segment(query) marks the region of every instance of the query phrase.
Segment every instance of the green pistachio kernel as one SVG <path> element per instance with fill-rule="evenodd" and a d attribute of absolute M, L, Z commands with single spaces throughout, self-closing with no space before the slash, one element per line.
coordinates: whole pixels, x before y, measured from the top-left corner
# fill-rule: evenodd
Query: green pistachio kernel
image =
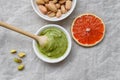
<path fill-rule="evenodd" d="M 24 69 L 24 65 L 22 64 L 21 64 L 18 66 L 18 70 L 23 70 Z"/>
<path fill-rule="evenodd" d="M 17 55 L 21 58 L 22 58 L 26 56 L 27 55 L 23 52 L 21 52 Z"/>
<path fill-rule="evenodd" d="M 18 58 L 14 58 L 14 62 L 18 63 L 22 63 L 22 60 Z"/>
<path fill-rule="evenodd" d="M 11 50 L 10 51 L 11 54 L 15 54 L 17 51 L 13 49 Z"/>

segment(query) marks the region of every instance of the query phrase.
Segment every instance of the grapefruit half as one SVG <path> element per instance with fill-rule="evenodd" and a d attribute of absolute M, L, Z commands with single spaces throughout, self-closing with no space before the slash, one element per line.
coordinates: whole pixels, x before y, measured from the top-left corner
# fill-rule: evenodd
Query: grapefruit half
<path fill-rule="evenodd" d="M 83 14 L 81 15 L 76 18 L 75 19 L 72 24 L 71 29 L 73 39 L 79 44 L 86 47 L 94 46 L 95 45 L 102 41 L 103 37 L 104 39 L 105 31 L 105 26 L 102 20 L 102 19 L 97 16 L 93 14 Z"/>

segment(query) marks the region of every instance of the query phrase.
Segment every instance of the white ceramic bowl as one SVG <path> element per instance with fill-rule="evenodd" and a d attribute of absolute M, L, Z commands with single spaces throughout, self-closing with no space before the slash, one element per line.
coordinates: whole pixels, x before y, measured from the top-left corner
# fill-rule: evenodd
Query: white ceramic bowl
<path fill-rule="evenodd" d="M 35 0 L 31 0 L 31 3 L 34 10 L 40 17 L 46 20 L 51 21 L 59 21 L 64 19 L 70 15 L 73 11 L 76 5 L 77 0 L 73 0 L 72 4 L 72 8 L 65 14 L 63 14 L 60 18 L 52 17 L 54 18 L 49 17 L 46 15 L 43 14 L 43 12 L 42 14 L 38 8 L 37 4 L 36 4 Z"/>
<path fill-rule="evenodd" d="M 55 27 L 61 29 L 65 34 L 67 38 L 68 42 L 68 47 L 66 51 L 63 56 L 62 56 L 58 58 L 52 59 L 48 57 L 47 57 L 41 53 L 40 52 L 37 47 L 36 44 L 37 44 L 35 40 L 33 42 L 33 48 L 35 52 L 35 53 L 42 61 L 50 63 L 57 63 L 65 59 L 69 54 L 71 49 L 72 43 L 71 38 L 68 32 L 62 27 L 58 25 L 52 24 L 48 24 L 50 25 L 46 25 L 40 28 L 36 33 L 37 36 L 42 30 L 43 32 L 43 30 L 51 27 Z"/>

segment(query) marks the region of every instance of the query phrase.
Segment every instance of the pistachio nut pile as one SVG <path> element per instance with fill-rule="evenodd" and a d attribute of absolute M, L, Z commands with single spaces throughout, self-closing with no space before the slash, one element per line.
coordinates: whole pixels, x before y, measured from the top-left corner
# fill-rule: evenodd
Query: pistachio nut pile
<path fill-rule="evenodd" d="M 40 11 L 45 15 L 48 15 L 50 17 L 57 17 L 58 18 L 62 16 L 62 14 L 65 14 L 66 13 L 71 9 L 72 5 L 72 0 L 36 0 L 36 2 Z"/>

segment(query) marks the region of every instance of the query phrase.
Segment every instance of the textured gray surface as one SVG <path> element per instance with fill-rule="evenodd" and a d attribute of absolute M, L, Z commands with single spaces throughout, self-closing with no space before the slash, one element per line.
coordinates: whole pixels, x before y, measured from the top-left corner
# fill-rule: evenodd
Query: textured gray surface
<path fill-rule="evenodd" d="M 0 80 L 120 80 L 120 30 L 120 0 L 78 0 L 76 8 L 72 14 L 66 19 L 62 21 L 58 22 L 49 22 L 42 19 L 34 12 L 31 6 L 30 0 L 0 0 L 0 20 L 4 21 L 24 29 L 33 33 L 35 33 L 40 27 L 50 23 L 54 23 L 63 26 L 70 32 L 70 26 L 73 20 L 77 15 L 88 12 L 93 13 L 97 15 L 102 18 L 105 23 L 106 27 L 106 34 L 104 39 L 103 42 L 96 46 L 91 48 L 84 48 L 78 45 L 73 41 L 72 52 L 71 50 L 70 56 L 67 57 L 67 59 L 60 63 L 56 64 L 48 64 L 43 62 L 38 59 L 34 52 L 32 48 L 32 41 L 31 39 L 19 34 L 1 27 L 0 30 Z M 20 71 L 16 70 L 17 64 L 13 62 L 13 58 L 18 55 L 10 55 L 9 50 L 13 49 L 13 48 L 19 51 L 23 51 L 27 54 L 26 58 L 24 58 L 25 69 L 24 71 Z"/>

